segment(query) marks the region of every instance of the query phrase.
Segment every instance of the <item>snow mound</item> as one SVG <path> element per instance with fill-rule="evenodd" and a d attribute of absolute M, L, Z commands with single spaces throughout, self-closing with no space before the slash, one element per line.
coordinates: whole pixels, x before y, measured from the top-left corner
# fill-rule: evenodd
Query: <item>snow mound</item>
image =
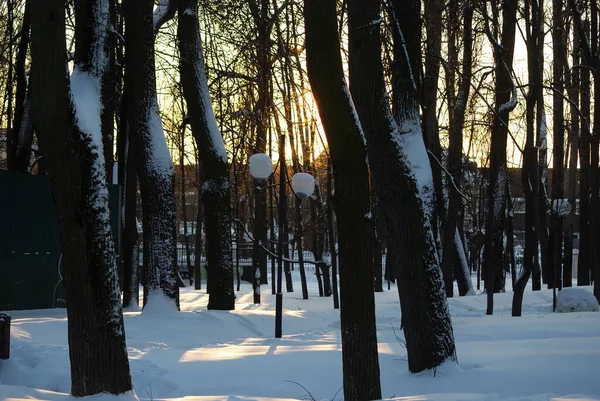
<path fill-rule="evenodd" d="M 576 312 L 595 311 L 599 311 L 600 307 L 598 302 L 594 295 L 589 291 L 583 288 L 577 288 L 573 287 L 569 288 L 565 288 L 557 293 L 557 301 L 556 312 Z"/>

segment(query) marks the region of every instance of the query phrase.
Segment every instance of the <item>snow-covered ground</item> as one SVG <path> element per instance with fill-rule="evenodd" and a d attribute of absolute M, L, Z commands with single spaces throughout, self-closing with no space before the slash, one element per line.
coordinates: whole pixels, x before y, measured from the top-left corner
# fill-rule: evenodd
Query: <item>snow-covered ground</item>
<path fill-rule="evenodd" d="M 342 379 L 339 311 L 333 310 L 332 298 L 318 298 L 315 276 L 309 275 L 309 300 L 301 300 L 299 275 L 294 271 L 296 292 L 284 294 L 284 339 L 274 339 L 274 299 L 268 286 L 262 286 L 262 305 L 253 305 L 251 284 L 243 283 L 233 312 L 206 311 L 208 298 L 204 290 L 181 289 L 182 313 L 163 315 L 126 311 L 125 322 L 132 375 L 137 398 L 149 400 L 209 401 L 310 399 L 307 389 L 315 400 L 342 400 Z M 407 400 L 600 400 L 600 312 L 552 313 L 552 292 L 547 290 L 533 293 L 529 288 L 524 297 L 523 317 L 510 317 L 512 292 L 495 295 L 495 316 L 485 316 L 485 294 L 449 300 L 458 350 L 459 366 L 445 366 L 432 373 L 413 375 L 407 371 L 406 352 L 395 336 L 402 338 L 397 290 L 392 284 L 392 290 L 376 294 L 379 351 L 383 397 Z M 11 360 L 0 361 L 0 401 L 32 400 L 72 401 L 68 395 L 70 388 L 66 311 L 61 309 L 12 312 Z M 93 401 L 116 400 L 110 396 L 96 396 Z M 133 395 L 118 397 L 119 401 L 133 399 Z"/>

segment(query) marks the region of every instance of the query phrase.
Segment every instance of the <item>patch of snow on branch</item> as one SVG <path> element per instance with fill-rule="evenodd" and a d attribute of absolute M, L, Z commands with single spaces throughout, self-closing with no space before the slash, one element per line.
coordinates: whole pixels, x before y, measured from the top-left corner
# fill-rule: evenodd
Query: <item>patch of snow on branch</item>
<path fill-rule="evenodd" d="M 150 109 L 147 117 L 148 129 L 150 137 L 149 146 L 150 159 L 149 161 L 152 166 L 154 171 L 159 174 L 165 176 L 170 176 L 174 174 L 173 166 L 171 156 L 166 141 L 157 105 L 155 103 Z"/>
<path fill-rule="evenodd" d="M 166 17 L 169 12 L 170 0 L 160 0 L 156 6 L 156 7 L 153 13 L 153 27 L 155 31 L 156 31 L 159 26 L 160 25 L 162 20 Z"/>
<path fill-rule="evenodd" d="M 100 81 L 96 76 L 82 71 L 76 65 L 70 77 L 70 81 L 72 98 L 75 109 L 75 116 L 77 125 L 81 131 L 89 137 L 94 145 L 102 149 L 101 121 L 100 117 L 102 109 L 100 90 Z"/>
<path fill-rule="evenodd" d="M 599 311 L 600 307 L 598 301 L 592 293 L 584 288 L 569 287 L 571 288 L 565 288 L 557 293 L 557 301 L 556 312 L 576 312 Z"/>
<path fill-rule="evenodd" d="M 196 59 L 194 63 L 196 80 L 195 84 L 197 89 L 200 94 L 201 107 L 204 114 L 202 117 L 206 122 L 209 133 L 210 144 L 211 150 L 222 162 L 227 163 L 227 154 L 222 135 L 218 127 L 215 115 L 210 99 L 210 95 L 207 80 L 206 70 L 205 69 L 201 39 L 198 34 L 196 41 L 196 50 L 195 48 Z M 197 11 L 190 9 L 186 9 L 182 15 L 197 18 Z"/>
<path fill-rule="evenodd" d="M 413 118 L 408 117 L 401 119 L 398 123 L 398 131 L 394 133 L 395 139 L 405 158 L 408 162 L 417 185 L 419 192 L 419 196 L 423 205 L 424 211 L 428 220 L 433 209 L 434 198 L 433 181 L 432 171 L 427 151 L 425 147 L 418 115 Z"/>

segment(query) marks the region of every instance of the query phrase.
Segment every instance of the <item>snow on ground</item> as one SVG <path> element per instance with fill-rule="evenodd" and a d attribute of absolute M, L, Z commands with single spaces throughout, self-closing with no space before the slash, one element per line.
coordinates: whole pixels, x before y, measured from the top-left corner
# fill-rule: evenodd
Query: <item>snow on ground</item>
<path fill-rule="evenodd" d="M 274 299 L 268 286 L 263 287 L 261 305 L 253 305 L 251 284 L 244 283 L 236 301 L 236 311 L 206 311 L 208 298 L 205 292 L 186 288 L 181 291 L 182 312 L 144 315 L 136 311 L 125 311 L 125 324 L 135 393 L 142 400 L 197 401 L 272 401 L 310 399 L 304 387 L 318 400 L 342 400 L 342 383 L 339 311 L 333 309 L 331 298 L 319 298 L 314 274 L 309 274 L 309 300 L 302 300 L 298 272 L 294 272 L 296 292 L 284 294 L 283 339 L 274 339 Z M 397 290 L 393 284 L 391 290 L 376 294 L 379 351 L 383 397 L 401 400 L 504 400 L 600 400 L 600 312 L 552 313 L 552 291 L 525 292 L 522 318 L 510 317 L 512 292 L 495 295 L 495 316 L 485 316 L 485 295 L 454 298 L 450 302 L 460 367 L 443 365 L 437 372 L 412 375 L 408 372 L 405 350 L 395 336 L 402 336 Z M 12 312 L 11 360 L 0 361 L 0 401 L 30 400 L 73 401 L 69 394 L 70 387 L 66 311 L 61 309 Z M 131 401 L 135 394 L 119 396 L 95 396 L 92 401 Z"/>

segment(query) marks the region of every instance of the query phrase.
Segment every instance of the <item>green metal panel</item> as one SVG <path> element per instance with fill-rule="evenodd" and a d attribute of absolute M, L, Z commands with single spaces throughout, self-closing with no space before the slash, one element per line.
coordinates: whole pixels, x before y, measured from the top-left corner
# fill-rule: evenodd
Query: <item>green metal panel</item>
<path fill-rule="evenodd" d="M 66 293 L 60 281 L 59 263 L 61 252 L 58 222 L 56 217 L 49 179 L 47 176 L 36 176 L 16 173 L 0 170 L 0 310 L 39 309 L 65 306 Z M 111 212 L 111 223 L 116 249 L 119 249 L 119 231 L 120 204 L 119 187 L 112 184 L 109 188 L 109 200 Z"/>

